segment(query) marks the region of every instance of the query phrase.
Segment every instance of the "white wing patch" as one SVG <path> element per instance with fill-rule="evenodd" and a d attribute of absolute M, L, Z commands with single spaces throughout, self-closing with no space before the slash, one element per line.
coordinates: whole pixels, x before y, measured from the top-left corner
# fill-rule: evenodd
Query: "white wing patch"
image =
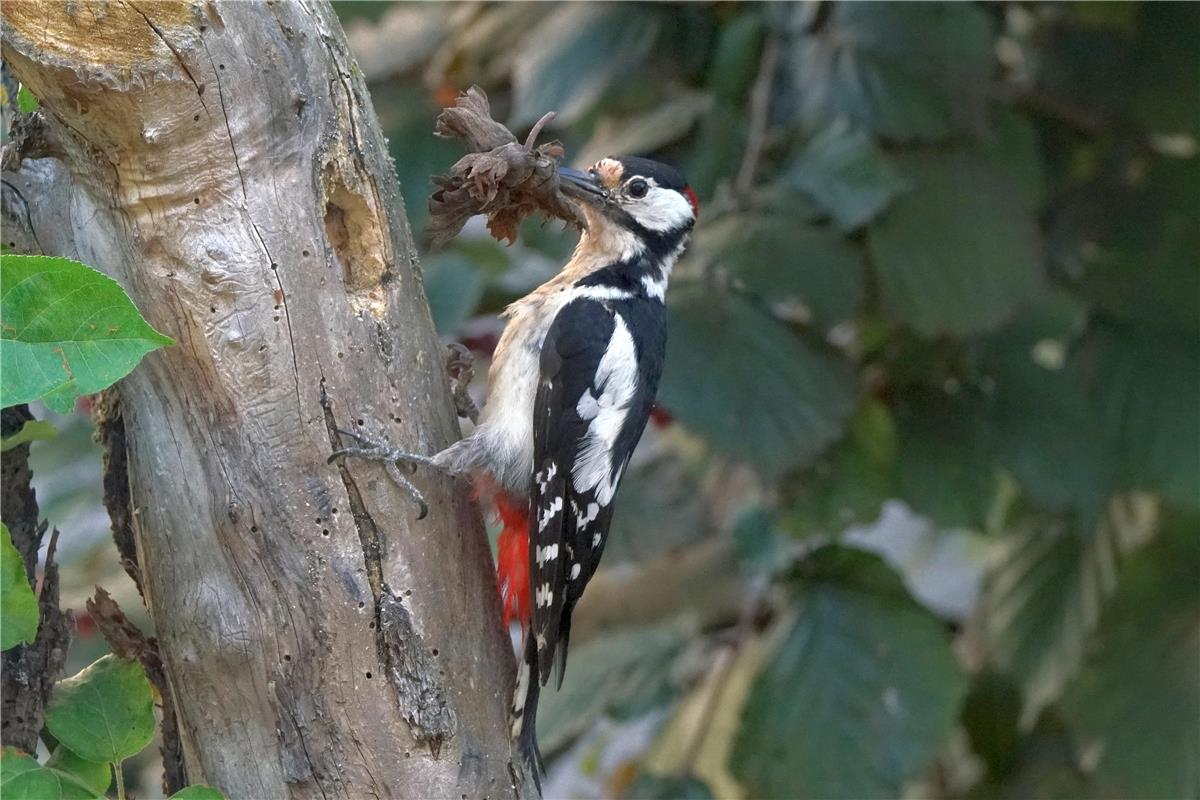
<path fill-rule="evenodd" d="M 545 507 L 539 511 L 538 528 L 540 532 L 545 530 L 549 524 L 563 508 L 563 500 L 562 496 L 557 496 Z"/>
<path fill-rule="evenodd" d="M 578 403 L 593 415 L 581 418 L 590 419 L 587 434 L 582 439 L 572 471 L 574 490 L 579 493 L 594 491 L 596 499 L 601 506 L 607 506 L 611 501 L 616 488 L 617 478 L 613 471 L 612 450 L 628 415 L 629 407 L 637 388 L 638 368 L 635 344 L 622 316 L 618 313 L 614 315 L 614 329 L 606 350 L 599 363 L 594 383 L 600 395 L 592 398 L 589 390 Z"/>

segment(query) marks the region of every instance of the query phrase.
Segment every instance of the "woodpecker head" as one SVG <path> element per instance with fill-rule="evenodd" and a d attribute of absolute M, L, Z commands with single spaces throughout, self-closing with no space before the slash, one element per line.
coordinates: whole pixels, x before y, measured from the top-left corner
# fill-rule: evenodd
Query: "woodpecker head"
<path fill-rule="evenodd" d="M 568 168 L 560 168 L 559 173 L 565 194 L 579 202 L 587 219 L 589 238 L 602 238 L 632 240 L 650 251 L 673 251 L 693 228 L 698 215 L 698 203 L 695 194 L 680 174 L 670 166 L 640 157 L 615 157 L 602 159 L 586 172 Z"/>

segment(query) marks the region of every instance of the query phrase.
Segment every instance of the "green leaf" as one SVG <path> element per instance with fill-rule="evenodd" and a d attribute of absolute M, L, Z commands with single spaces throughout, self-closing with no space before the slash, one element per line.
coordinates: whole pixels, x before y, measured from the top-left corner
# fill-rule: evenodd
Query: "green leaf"
<path fill-rule="evenodd" d="M 1200 135 L 1200 114 L 1194 98 L 1200 97 L 1200 70 L 1196 69 L 1195 48 L 1187 46 L 1171 46 L 1176 43 L 1200 41 L 1200 8 L 1191 3 L 1150 3 L 1139 8 L 1139 41 L 1133 49 L 1135 62 L 1135 86 L 1134 109 L 1151 132 L 1164 134 L 1189 133 L 1195 136 Z"/>
<path fill-rule="evenodd" d="M 672 694 L 671 666 L 693 633 L 692 626 L 677 620 L 650 627 L 625 629 L 585 643 L 571 651 L 571 668 L 567 671 L 561 691 L 543 692 L 538 720 L 541 746 L 548 750 L 556 749 L 584 731 L 601 714 L 607 713 L 619 719 L 637 716 L 666 701 Z"/>
<path fill-rule="evenodd" d="M 1200 226 L 1196 222 L 1200 207 L 1200 159 L 1179 160 L 1155 159 L 1143 181 L 1133 189 L 1124 181 L 1102 178 L 1087 183 L 1065 196 L 1051 220 L 1050 237 L 1051 257 L 1060 271 L 1079 279 L 1081 293 L 1108 314 L 1148 327 L 1185 332 L 1194 335 L 1200 331 L 1200 270 L 1196 270 L 1194 253 L 1200 250 Z"/>
<path fill-rule="evenodd" d="M 186 787 L 173 795 L 167 800 L 226 800 L 226 796 L 218 790 L 204 785 L 197 784 Z"/>
<path fill-rule="evenodd" d="M 832 5 L 826 21 L 792 47 L 792 72 L 798 89 L 801 119 L 812 129 L 819 130 L 843 117 L 879 135 L 904 141 L 940 139 L 959 129 L 980 130 L 986 111 L 993 63 L 991 23 L 982 9 L 966 3 L 884 3 L 867 2 Z"/>
<path fill-rule="evenodd" d="M 6 525 L 0 522 L 0 650 L 6 650 L 20 643 L 32 643 L 36 637 L 39 625 L 39 612 L 37 600 L 32 591 L 21 556 L 13 544 L 10 532 Z"/>
<path fill-rule="evenodd" d="M 102 796 L 106 793 L 112 781 L 112 766 L 108 763 L 87 761 L 81 758 L 65 747 L 58 745 L 45 765 L 67 774 L 96 794 Z"/>
<path fill-rule="evenodd" d="M 715 450 L 729 457 L 749 462 L 770 478 L 808 462 L 840 436 L 855 404 L 856 389 L 850 366 L 825 348 L 807 341 L 735 293 L 714 291 L 696 284 L 674 287 L 671 295 L 666 370 L 659 394 L 661 405 L 683 425 L 702 436 Z M 747 403 L 752 389 L 753 403 Z"/>
<path fill-rule="evenodd" d="M 1200 658 L 1200 558 L 1200 516 L 1173 520 L 1153 545 L 1132 557 L 1123 567 L 1117 592 L 1094 638 L 1092 650 L 1078 679 L 1070 686 L 1063 699 L 1063 713 L 1074 727 L 1081 750 L 1098 753 L 1097 778 L 1110 789 L 1105 795 L 1168 799 L 1200 796 L 1200 682 L 1196 679 Z"/>
<path fill-rule="evenodd" d="M 972 751 L 986 762 L 991 775 L 1002 775 L 1012 767 L 1018 757 L 1018 747 L 1020 740 L 1018 725 L 1021 706 L 1020 689 L 1006 676 L 986 670 L 976 676 L 964 703 L 962 714 L 962 722 L 971 741 Z"/>
<path fill-rule="evenodd" d="M 26 86 L 22 85 L 18 92 L 18 108 L 21 113 L 31 113 L 35 111 L 39 108 L 39 101 Z"/>
<path fill-rule="evenodd" d="M 860 251 L 840 236 L 829 230 L 799 224 L 791 214 L 763 212 L 730 216 L 702 228 L 697 237 L 696 248 L 710 254 L 763 300 L 779 308 L 785 318 L 808 317 L 827 329 L 850 317 L 862 303 L 866 267 Z"/>
<path fill-rule="evenodd" d="M 771 575 L 788 563 L 788 554 L 777 528 L 775 515 L 768 508 L 756 508 L 742 514 L 738 519 L 732 532 L 734 554 L 740 567 L 750 576 L 761 574 Z"/>
<path fill-rule="evenodd" d="M 739 159 L 742 151 L 746 121 L 739 107 L 729 102 L 717 102 L 702 119 L 686 163 L 686 174 L 691 185 L 702 201 L 712 198 L 719 184 L 730 179 L 729 165 Z"/>
<path fill-rule="evenodd" d="M 898 443 L 895 421 L 886 405 L 873 398 L 865 401 L 851 421 L 849 434 L 830 451 L 829 455 L 805 475 L 799 495 L 783 520 L 783 526 L 799 536 L 818 534 L 835 536 L 854 523 L 867 523 L 877 518 L 883 503 L 896 495 L 896 466 Z"/>
<path fill-rule="evenodd" d="M 789 172 L 790 181 L 797 188 L 809 194 L 829 213 L 842 231 L 851 231 L 868 223 L 884 209 L 894 197 L 908 190 L 908 184 L 882 155 L 868 135 L 861 130 L 849 129 L 843 123 L 836 123 L 811 140 Z"/>
<path fill-rule="evenodd" d="M 52 423 L 44 420 L 27 420 L 19 431 L 11 436 L 0 438 L 0 452 L 6 452 L 18 446 L 35 441 L 46 441 L 53 440 L 57 435 L 57 430 Z"/>
<path fill-rule="evenodd" d="M 1016 678 L 1024 694 L 1023 724 L 1030 725 L 1045 706 L 1056 700 L 1081 663 L 1086 638 L 1095 626 L 1104 603 L 1114 589 L 1118 557 L 1143 543 L 1152 529 L 1154 513 L 1130 504 L 1126 517 L 1106 517 L 1092 529 L 1079 529 L 1058 518 L 1043 514 L 1023 520 L 1005 542 L 1005 550 L 988 577 L 979 610 L 980 633 L 995 667 Z"/>
<path fill-rule="evenodd" d="M 710 88 L 721 101 L 737 105 L 743 102 L 759 70 L 761 45 L 765 31 L 765 23 L 754 5 L 741 6 L 741 13 L 724 23 L 719 30 L 707 73 L 705 85 Z"/>
<path fill-rule="evenodd" d="M 1042 256 L 1038 229 L 1017 187 L 982 160 L 963 153 L 911 155 L 894 160 L 901 173 L 913 186 L 913 190 L 897 198 L 890 209 L 869 226 L 869 241 L 883 304 L 890 314 L 925 336 L 979 332 L 996 328 L 1038 295 L 1042 287 Z"/>
<path fill-rule="evenodd" d="M 1044 202 L 1046 190 L 1042 150 L 1033 121 L 1029 117 L 1003 106 L 992 115 L 992 124 L 989 132 L 979 140 L 980 153 L 991 162 L 992 167 L 1006 176 L 1010 183 L 1018 189 L 1024 201 L 1024 208 L 1031 213 L 1038 214 Z"/>
<path fill-rule="evenodd" d="M 549 11 L 539 25 L 530 32 L 525 45 L 516 54 L 513 72 L 514 106 L 511 123 L 516 126 L 532 124 L 548 111 L 557 111 L 555 125 L 566 125 L 576 121 L 592 108 L 614 79 L 637 69 L 656 41 L 662 20 L 657 11 L 634 3 L 568 3 Z"/>
<path fill-rule="evenodd" d="M 1099 402 L 1103 428 L 1116 438 L 1119 448 L 1120 481 L 1124 487 L 1159 490 L 1179 508 L 1200 509 L 1200 450 L 1195 446 L 1200 439 L 1200 343 L 1194 337 L 1147 332 L 1122 325 L 1097 326 L 1073 357 L 1072 367 L 1081 385 L 1092 387 Z"/>
<path fill-rule="evenodd" d="M 599 121 L 592 136 L 573 159 L 576 163 L 591 164 L 602 158 L 617 155 L 652 152 L 683 137 L 711 107 L 710 95 L 699 92 L 680 90 L 673 93 L 669 99 L 640 114 L 607 116 Z"/>
<path fill-rule="evenodd" d="M 34 758 L 12 746 L 5 746 L 0 757 L 0 790 L 7 790 L 10 782 L 20 776 L 38 769 L 40 766 Z M 0 796 L 7 796 L 7 791 L 0 791 Z"/>
<path fill-rule="evenodd" d="M 986 410 L 996 456 L 1018 481 L 1025 493 L 1043 507 L 1057 511 L 1076 510 L 1088 521 L 1099 517 L 1106 498 L 1116 485 L 1117 459 L 1110 431 L 1106 430 L 1096 407 L 1096 396 L 1104 387 L 1092 385 L 1071 363 L 1070 353 L 1086 321 L 1086 307 L 1074 298 L 1061 293 L 1052 293 L 1042 302 L 1024 312 L 1001 331 L 980 341 L 982 370 L 996 388 Z"/>
<path fill-rule="evenodd" d="M 74 676 L 61 681 L 56 685 L 46 716 L 47 727 L 60 743 L 85 760 L 99 762 L 118 762 L 141 751 L 152 739 L 155 726 L 152 689 L 140 664 L 110 654 L 101 658 Z"/>
<path fill-rule="evenodd" d="M 148 325 L 117 283 L 96 270 L 69 259 L 55 257 L 6 255 L 0 261 L 0 407 L 41 399 L 58 413 L 69 413 L 77 396 L 94 393 L 111 385 L 132 370 L 146 353 L 174 342 Z"/>
<path fill-rule="evenodd" d="M 828 546 L 813 554 L 796 580 L 797 610 L 782 632 L 781 641 L 752 686 L 735 742 L 730 767 L 751 797 L 848 798 L 899 796 L 905 784 L 927 768 L 952 734 L 966 685 L 942 623 L 910 600 L 898 577 L 872 555 Z"/>
<path fill-rule="evenodd" d="M 101 796 L 76 781 L 73 776 L 38 764 L 33 758 L 11 747 L 5 747 L 0 758 L 0 796 L 7 800 L 90 800 Z"/>
<path fill-rule="evenodd" d="M 989 448 L 978 397 L 961 390 L 957 395 L 929 392 L 913 392 L 897 413 L 900 447 L 898 462 L 898 495 L 916 511 L 929 517 L 942 526 L 986 530 L 998 487 L 998 466 Z"/>

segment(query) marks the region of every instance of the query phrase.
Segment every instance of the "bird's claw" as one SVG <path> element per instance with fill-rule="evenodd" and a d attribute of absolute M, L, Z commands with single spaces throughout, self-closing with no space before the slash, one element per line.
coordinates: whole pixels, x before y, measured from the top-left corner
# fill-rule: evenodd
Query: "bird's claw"
<path fill-rule="evenodd" d="M 339 435 L 348 437 L 359 443 L 359 446 L 344 447 L 334 451 L 328 456 L 327 463 L 332 463 L 339 459 L 351 457 L 380 462 L 394 482 L 408 493 L 411 499 L 418 507 L 417 521 L 423 519 L 428 515 L 429 507 L 422 493 L 400 471 L 399 464 L 437 466 L 430 457 L 404 452 L 386 443 L 378 441 L 357 432 L 338 429 Z"/>

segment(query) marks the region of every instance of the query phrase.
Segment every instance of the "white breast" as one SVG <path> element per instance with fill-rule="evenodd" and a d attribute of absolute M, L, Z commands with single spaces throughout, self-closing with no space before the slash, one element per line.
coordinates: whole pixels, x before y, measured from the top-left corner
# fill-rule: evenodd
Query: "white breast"
<path fill-rule="evenodd" d="M 563 305 L 574 295 L 564 290 L 530 295 L 510 306 L 507 312 L 510 318 L 499 343 L 489 374 L 487 395 L 478 426 L 472 438 L 482 451 L 480 461 L 500 485 L 511 491 L 527 491 L 533 465 L 533 411 L 540 370 L 540 352 L 551 323 Z"/>

